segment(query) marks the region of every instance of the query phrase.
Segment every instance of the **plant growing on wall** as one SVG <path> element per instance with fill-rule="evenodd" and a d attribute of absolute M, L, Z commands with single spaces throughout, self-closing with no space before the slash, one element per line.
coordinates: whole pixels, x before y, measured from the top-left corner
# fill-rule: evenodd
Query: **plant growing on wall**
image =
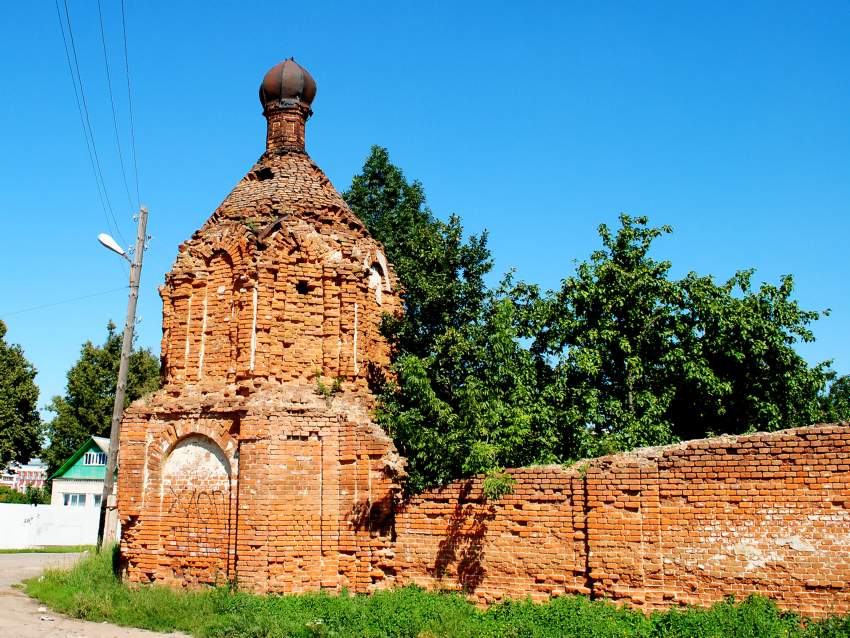
<path fill-rule="evenodd" d="M 332 399 L 335 394 L 339 393 L 342 389 L 342 379 L 339 377 L 334 378 L 330 385 L 324 382 L 321 374 L 321 370 L 317 369 L 314 373 L 314 377 L 316 385 L 316 393 L 328 400 Z"/>

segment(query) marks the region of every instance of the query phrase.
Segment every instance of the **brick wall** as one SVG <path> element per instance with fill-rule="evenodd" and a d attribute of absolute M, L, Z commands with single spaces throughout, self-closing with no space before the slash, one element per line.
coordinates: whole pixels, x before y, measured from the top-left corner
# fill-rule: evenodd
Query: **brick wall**
<path fill-rule="evenodd" d="M 757 592 L 777 600 L 781 606 L 812 616 L 850 612 L 850 427 L 844 424 L 698 441 L 601 458 L 566 468 L 555 467 L 525 468 L 510 471 L 517 481 L 513 494 L 489 503 L 482 499 L 480 480 L 459 482 L 411 499 L 397 512 L 395 548 L 398 582 L 463 590 L 481 602 L 528 596 L 539 601 L 558 594 L 575 593 L 603 596 L 647 610 L 681 604 L 708 605 L 731 594 L 739 598 Z"/>
<path fill-rule="evenodd" d="M 290 593 L 320 589 L 370 591 L 395 575 L 391 559 L 392 510 L 402 466 L 391 440 L 372 424 L 360 401 L 344 394 L 327 398 L 318 396 L 313 385 L 268 386 L 248 399 L 209 392 L 193 397 L 180 396 L 169 402 L 160 395 L 129 407 L 123 423 L 120 452 L 119 503 L 123 533 L 120 547 L 130 582 L 161 582 L 184 586 L 234 582 L 252 591 Z"/>
<path fill-rule="evenodd" d="M 493 504 L 482 500 L 480 481 L 461 482 L 396 505 L 404 463 L 390 439 L 372 421 L 372 383 L 387 373 L 390 347 L 379 331 L 383 315 L 401 312 L 398 283 L 383 251 L 304 149 L 304 127 L 310 112 L 302 82 L 294 95 L 280 93 L 271 104 L 262 98 L 268 122 L 266 151 L 191 239 L 183 243 L 163 286 L 162 389 L 125 410 L 119 450 L 118 506 L 122 525 L 121 551 L 129 581 L 198 585 L 231 581 L 256 592 L 298 592 L 322 588 L 363 592 L 404 583 L 461 589 L 482 602 L 528 596 L 538 600 L 567 592 L 607 596 L 648 609 L 682 603 L 709 603 L 725 595 L 759 591 L 809 615 L 850 610 L 850 506 L 848 426 L 823 426 L 774 434 L 712 440 L 609 457 L 571 468 L 524 468 L 512 471 L 518 481 L 514 493 Z"/>
<path fill-rule="evenodd" d="M 267 117 L 267 149 L 274 151 L 280 149 L 298 149 L 303 150 L 305 146 L 305 126 L 309 111 L 307 107 L 298 105 L 287 109 L 274 109 L 266 113 Z"/>

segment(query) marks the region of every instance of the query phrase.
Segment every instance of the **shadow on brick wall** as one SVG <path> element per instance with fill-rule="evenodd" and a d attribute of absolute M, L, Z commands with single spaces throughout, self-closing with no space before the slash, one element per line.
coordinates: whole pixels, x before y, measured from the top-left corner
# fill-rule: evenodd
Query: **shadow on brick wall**
<path fill-rule="evenodd" d="M 489 522 L 495 518 L 496 507 L 482 498 L 467 500 L 473 484 L 471 480 L 461 483 L 456 505 L 450 519 L 445 537 L 439 542 L 433 570 L 434 577 L 440 580 L 451 575 L 453 565 L 456 577 L 464 592 L 468 594 L 474 593 L 485 577 L 486 571 L 483 565 L 485 550 L 484 542 Z"/>
<path fill-rule="evenodd" d="M 347 516 L 356 531 L 364 531 L 384 536 L 389 536 L 392 541 L 396 540 L 395 519 L 395 505 L 396 495 L 392 490 L 376 501 L 365 500 L 355 504 L 349 512 Z"/>

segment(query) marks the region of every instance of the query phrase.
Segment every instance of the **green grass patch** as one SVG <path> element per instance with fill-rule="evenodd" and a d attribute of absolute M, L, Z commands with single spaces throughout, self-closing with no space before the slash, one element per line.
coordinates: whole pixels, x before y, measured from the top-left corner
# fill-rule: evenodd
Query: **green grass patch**
<path fill-rule="evenodd" d="M 181 631 L 202 638 L 316 638 L 586 638 L 836 638 L 850 636 L 850 616 L 805 623 L 797 615 L 780 611 L 772 601 L 755 596 L 741 602 L 725 601 L 707 609 L 680 609 L 655 613 L 648 617 L 636 611 L 579 596 L 557 598 L 543 605 L 526 601 L 506 602 L 481 611 L 457 594 L 428 592 L 412 587 L 356 596 L 319 593 L 290 596 L 261 596 L 220 588 L 181 592 L 160 586 L 131 587 L 121 583 L 112 572 L 112 551 L 86 556 L 70 570 L 50 570 L 26 583 L 27 592 L 57 611 L 79 618 L 161 631 Z"/>
<path fill-rule="evenodd" d="M 70 545 L 66 546 L 47 546 L 39 548 L 15 549 L 0 549 L 0 554 L 40 553 L 80 553 L 86 551 L 94 550 L 95 546 L 93 545 Z"/>

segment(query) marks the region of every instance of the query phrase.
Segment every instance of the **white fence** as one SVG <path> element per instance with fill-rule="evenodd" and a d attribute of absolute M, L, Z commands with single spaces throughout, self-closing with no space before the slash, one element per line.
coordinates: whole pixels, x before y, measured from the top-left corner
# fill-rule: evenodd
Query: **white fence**
<path fill-rule="evenodd" d="M 67 545 L 92 545 L 96 543 L 100 508 L 92 507 L 73 507 L 58 505 L 42 505 L 0 504 L 0 549 L 23 549 L 37 547 Z"/>

